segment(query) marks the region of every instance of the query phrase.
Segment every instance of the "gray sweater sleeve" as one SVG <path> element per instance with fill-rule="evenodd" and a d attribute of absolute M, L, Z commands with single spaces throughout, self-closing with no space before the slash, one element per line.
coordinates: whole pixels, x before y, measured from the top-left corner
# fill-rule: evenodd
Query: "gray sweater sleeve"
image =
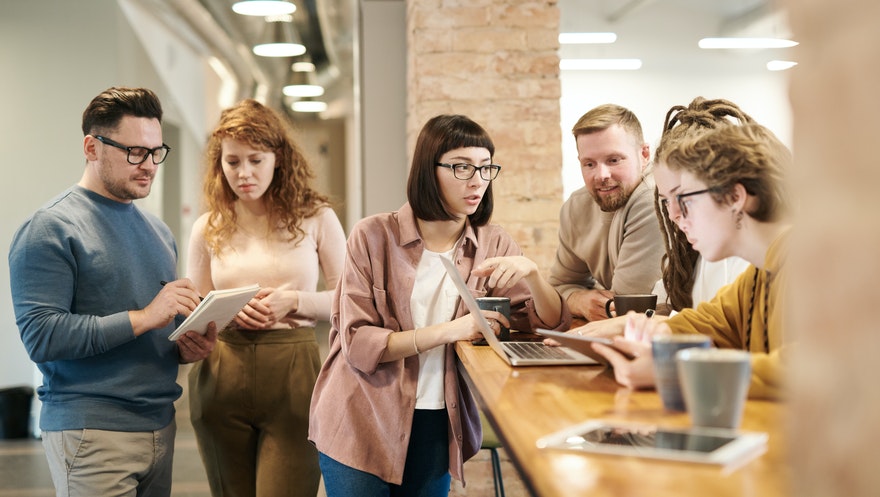
<path fill-rule="evenodd" d="M 78 275 L 84 270 L 82 258 L 76 255 L 90 245 L 81 238 L 80 229 L 44 212 L 39 212 L 23 225 L 14 237 L 9 254 L 10 279 L 17 322 L 25 349 L 34 362 L 76 359 L 102 353 L 135 338 L 126 310 L 102 315 L 78 312 L 76 293 L 94 290 L 83 287 Z M 103 292 L 95 289 L 95 298 Z"/>

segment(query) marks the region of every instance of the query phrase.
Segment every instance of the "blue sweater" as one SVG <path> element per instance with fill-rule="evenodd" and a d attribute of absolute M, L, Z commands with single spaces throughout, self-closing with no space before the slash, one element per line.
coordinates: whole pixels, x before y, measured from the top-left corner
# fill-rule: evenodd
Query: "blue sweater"
<path fill-rule="evenodd" d="M 176 343 L 167 340 L 176 323 L 135 337 L 127 311 L 145 308 L 160 290 L 160 281 L 176 279 L 177 248 L 170 230 L 161 220 L 140 210 L 132 203 L 120 203 L 78 186 L 74 186 L 40 209 L 18 229 L 13 239 L 9 254 L 11 289 L 17 323 L 26 351 L 45 377 L 38 391 L 42 404 L 40 428 L 46 431 L 87 428 L 118 431 L 149 431 L 165 427 L 174 417 L 174 402 L 182 393 L 177 383 L 178 353 Z"/>

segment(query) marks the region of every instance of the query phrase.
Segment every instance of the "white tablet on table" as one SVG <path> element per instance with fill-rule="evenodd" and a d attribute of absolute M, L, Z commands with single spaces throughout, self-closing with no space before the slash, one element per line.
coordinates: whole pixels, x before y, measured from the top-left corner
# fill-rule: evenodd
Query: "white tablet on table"
<path fill-rule="evenodd" d="M 543 437 L 536 442 L 540 449 L 555 449 L 580 452 L 616 455 L 728 466 L 741 464 L 766 451 L 767 434 L 724 429 L 689 427 L 662 427 L 646 424 L 631 424 L 592 420 Z"/>

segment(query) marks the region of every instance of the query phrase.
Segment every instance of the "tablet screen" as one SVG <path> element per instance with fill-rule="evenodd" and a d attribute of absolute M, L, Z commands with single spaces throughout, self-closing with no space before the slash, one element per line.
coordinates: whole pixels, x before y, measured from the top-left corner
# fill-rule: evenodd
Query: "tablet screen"
<path fill-rule="evenodd" d="M 625 427 L 612 427 L 608 426 L 589 431 L 580 436 L 572 436 L 565 442 L 574 446 L 585 444 L 598 444 L 673 450 L 682 450 L 702 452 L 711 452 L 734 440 L 734 437 L 730 437 L 647 428 L 643 429 L 636 429 Z"/>

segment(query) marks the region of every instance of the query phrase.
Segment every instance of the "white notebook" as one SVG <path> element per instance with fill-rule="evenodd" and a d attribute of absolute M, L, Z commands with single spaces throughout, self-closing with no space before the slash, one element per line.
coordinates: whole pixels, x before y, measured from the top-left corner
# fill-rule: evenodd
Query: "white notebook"
<path fill-rule="evenodd" d="M 213 290 L 207 294 L 201 302 L 179 327 L 169 336 L 169 340 L 175 341 L 183 334 L 190 330 L 203 334 L 206 333 L 208 324 L 212 321 L 216 323 L 218 331 L 226 327 L 240 310 L 256 295 L 260 288 L 258 283 L 250 286 L 219 290 Z"/>

